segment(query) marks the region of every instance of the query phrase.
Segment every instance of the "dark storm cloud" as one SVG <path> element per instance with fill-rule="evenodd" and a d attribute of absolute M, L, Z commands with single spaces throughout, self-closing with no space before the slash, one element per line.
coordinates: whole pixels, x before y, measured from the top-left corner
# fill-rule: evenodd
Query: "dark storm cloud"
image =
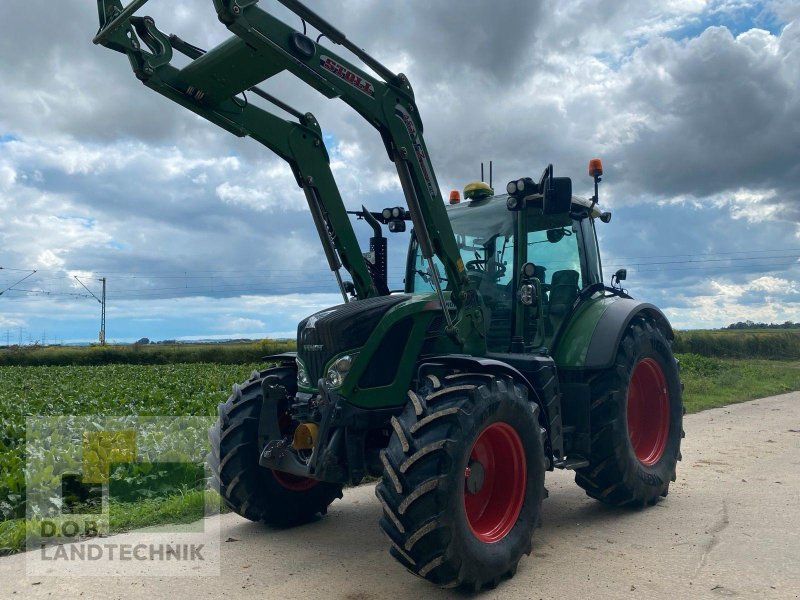
<path fill-rule="evenodd" d="M 390 60 L 393 54 L 407 54 L 415 59 L 413 80 L 446 83 L 449 78 L 472 73 L 483 76 L 486 84 L 497 85 L 507 84 L 512 76 L 531 64 L 535 58 L 532 52 L 545 8 L 541 2 L 497 2 L 488 4 L 483 0 L 467 0 L 456 3 L 409 0 L 404 2 L 366 2 L 354 1 L 343 3 L 319 2 L 319 11 L 334 21 L 348 27 L 352 38 L 375 54 Z"/>
<path fill-rule="evenodd" d="M 684 42 L 660 39 L 637 51 L 622 72 L 630 75 L 618 98 L 626 98 L 632 110 L 648 115 L 647 121 L 639 124 L 631 140 L 614 149 L 612 156 L 630 190 L 666 197 L 685 195 L 701 197 L 740 190 L 758 191 L 777 190 L 775 200 L 783 206 L 782 216 L 800 222 L 800 196 L 797 191 L 800 181 L 800 59 L 800 23 L 792 23 L 785 28 L 779 39 L 764 31 L 751 31 L 735 38 L 724 28 L 709 28 L 697 38 Z"/>

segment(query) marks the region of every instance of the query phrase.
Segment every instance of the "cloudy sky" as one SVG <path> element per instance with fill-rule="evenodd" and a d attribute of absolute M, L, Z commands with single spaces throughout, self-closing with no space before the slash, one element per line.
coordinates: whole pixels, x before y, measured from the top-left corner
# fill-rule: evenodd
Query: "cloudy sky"
<path fill-rule="evenodd" d="M 635 296 L 659 304 L 678 328 L 717 327 L 741 320 L 781 322 L 800 319 L 800 9 L 797 1 L 705 0 L 403 0 L 319 0 L 309 4 L 389 66 L 410 76 L 426 126 L 426 138 L 444 192 L 478 178 L 480 161 L 494 160 L 496 185 L 523 175 L 537 176 L 548 162 L 573 179 L 576 193 L 590 195 L 587 159 L 601 155 L 607 171 L 601 197 L 615 218 L 600 229 L 607 273 L 628 266 L 628 287 Z M 132 75 L 124 56 L 90 44 L 97 27 L 96 3 L 89 0 L 28 0 L 25 11 L 13 11 L 6 0 L 0 12 L 0 292 L 35 270 L 32 276 L 0 295 L 0 343 L 96 339 L 100 306 L 73 277 L 77 276 L 98 296 L 103 275 L 108 281 L 108 340 L 292 335 L 298 319 L 338 300 L 302 196 L 288 167 L 254 142 L 232 137 L 143 87 Z M 397 206 L 403 200 L 377 133 L 338 101 L 330 101 L 282 74 L 264 86 L 321 121 L 333 159 L 335 174 L 349 208 Z M 228 37 L 208 0 L 153 0 L 146 8 L 161 28 L 207 48 Z M 390 269 L 395 287 L 401 286 L 405 239 L 394 238 Z M 300 21 L 270 0 L 261 3 L 296 27 Z M 369 229 L 355 225 L 365 244 Z"/>

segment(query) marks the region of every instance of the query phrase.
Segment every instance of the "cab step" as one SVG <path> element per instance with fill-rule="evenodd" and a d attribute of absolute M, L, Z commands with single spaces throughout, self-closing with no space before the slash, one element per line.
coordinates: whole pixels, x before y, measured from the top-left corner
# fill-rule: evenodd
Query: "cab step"
<path fill-rule="evenodd" d="M 555 462 L 553 467 L 566 470 L 574 470 L 587 467 L 590 463 L 590 461 L 580 456 L 570 458 L 566 458 Z"/>

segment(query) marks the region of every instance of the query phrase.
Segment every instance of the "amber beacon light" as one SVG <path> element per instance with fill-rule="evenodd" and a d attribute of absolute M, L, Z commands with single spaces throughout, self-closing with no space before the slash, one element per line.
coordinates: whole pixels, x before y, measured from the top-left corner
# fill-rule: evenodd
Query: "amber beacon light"
<path fill-rule="evenodd" d="M 603 175 L 603 167 L 601 159 L 597 158 L 589 160 L 589 175 L 594 178 L 599 177 Z"/>

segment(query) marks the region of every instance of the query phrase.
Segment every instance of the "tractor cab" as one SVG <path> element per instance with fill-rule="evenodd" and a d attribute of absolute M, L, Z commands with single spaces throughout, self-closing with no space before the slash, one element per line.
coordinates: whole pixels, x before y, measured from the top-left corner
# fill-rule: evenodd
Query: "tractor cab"
<path fill-rule="evenodd" d="M 603 281 L 593 217 L 604 214 L 590 201 L 573 195 L 570 211 L 556 214 L 545 214 L 535 196 L 520 210 L 509 209 L 510 195 L 474 195 L 475 184 L 469 184 L 464 196 L 473 200 L 455 202 L 456 194 L 451 194 L 451 202 L 447 210 L 471 287 L 480 294 L 483 301 L 488 352 L 529 352 L 552 346 L 557 333 L 582 289 Z M 406 274 L 406 293 L 432 292 L 433 284 L 426 261 L 421 254 L 416 240 L 412 237 Z M 433 260 L 441 281 L 447 284 L 441 263 Z M 528 276 L 523 269 L 527 264 L 529 272 Z"/>

